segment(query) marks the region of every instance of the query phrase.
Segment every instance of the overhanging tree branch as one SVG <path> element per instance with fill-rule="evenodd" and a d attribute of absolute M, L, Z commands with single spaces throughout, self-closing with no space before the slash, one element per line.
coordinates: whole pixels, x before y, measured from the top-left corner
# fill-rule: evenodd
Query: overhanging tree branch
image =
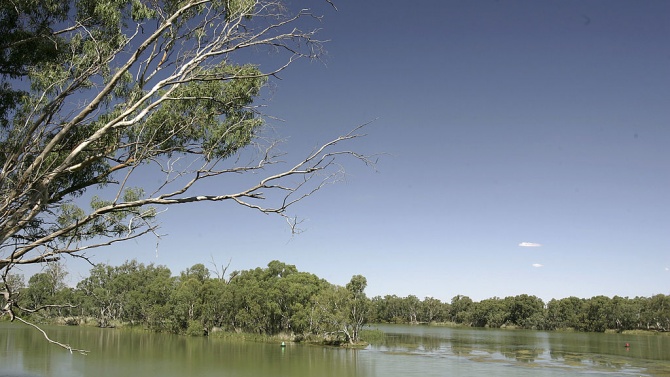
<path fill-rule="evenodd" d="M 158 216 L 167 206 L 200 202 L 232 202 L 260 212 L 284 217 L 294 233 L 300 221 L 285 214 L 287 209 L 344 176 L 343 159 L 349 158 L 374 166 L 374 158 L 341 146 L 361 137 L 360 128 L 323 144 L 297 162 L 286 163 L 287 154 L 277 151 L 277 140 L 264 141 L 263 126 L 266 119 L 256 102 L 267 82 L 299 59 L 320 59 L 323 42 L 315 38 L 321 18 L 305 8 L 290 13 L 279 0 L 203 0 L 148 2 L 99 0 L 94 7 L 44 16 L 49 23 L 37 32 L 31 22 L 12 25 L 26 32 L 26 43 L 0 43 L 0 53 L 16 56 L 14 49 L 37 42 L 50 46 L 49 55 L 12 64 L 0 62 L 0 77 L 10 90 L 26 85 L 12 79 L 22 77 L 31 85 L 20 102 L 4 104 L 0 129 L 0 273 L 4 281 L 13 266 L 54 261 L 65 255 L 85 258 L 83 252 L 152 234 L 158 238 Z M 36 15 L 48 8 L 23 0 L 14 1 Z M 227 177 L 236 177 L 213 189 L 206 190 L 202 182 L 223 181 Z M 156 185 L 147 185 L 144 176 L 161 177 Z M 6 289 L 6 303 L 13 302 L 14 291 Z M 16 12 L 3 4 L 0 11 Z M 77 3 L 66 0 L 67 6 L 75 8 Z"/>
<path fill-rule="evenodd" d="M 17 316 L 13 317 L 20 322 L 32 327 L 41 333 L 47 342 L 56 345 L 65 349 L 69 351 L 70 353 L 77 352 L 83 355 L 87 355 L 90 351 L 81 349 L 74 348 L 67 344 L 59 342 L 50 338 L 46 332 L 42 328 L 37 325 L 22 318 Z"/>

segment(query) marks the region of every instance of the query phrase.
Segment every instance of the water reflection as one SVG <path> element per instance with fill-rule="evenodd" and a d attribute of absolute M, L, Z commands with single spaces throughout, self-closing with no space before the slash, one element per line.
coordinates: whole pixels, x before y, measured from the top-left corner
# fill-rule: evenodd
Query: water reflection
<path fill-rule="evenodd" d="M 419 375 L 423 377 L 454 375 L 475 376 L 540 376 L 563 377 L 578 374 L 604 373 L 610 376 L 670 376 L 670 337 L 639 336 L 635 337 L 612 334 L 550 333 L 512 330 L 457 329 L 423 326 L 379 326 L 388 336 L 364 350 L 353 350 L 294 344 L 287 344 L 284 349 L 277 344 L 232 341 L 223 339 L 189 338 L 170 335 L 107 329 L 57 327 L 48 329 L 53 337 L 92 351 L 88 356 L 72 355 L 62 349 L 47 344 L 37 332 L 27 327 L 0 324 L 0 349 L 0 376 L 93 376 L 97 377 L 118 376 L 169 377 L 173 376 L 262 377 L 387 377 Z M 629 348 L 622 347 L 627 342 L 631 344 Z"/>
<path fill-rule="evenodd" d="M 615 373 L 623 375 L 655 375 L 670 376 L 670 337 L 662 336 L 578 333 L 561 333 L 515 330 L 452 328 L 417 326 L 380 325 L 379 329 L 390 335 L 377 349 L 381 352 L 430 356 L 437 354 L 444 358 L 465 358 L 472 362 L 499 363 L 520 367 L 560 369 L 565 371 L 576 370 Z M 624 347 L 628 343 L 631 347 Z"/>
<path fill-rule="evenodd" d="M 518 332 L 511 332 L 463 329 L 437 328 L 420 329 L 409 327 L 387 326 L 381 326 L 382 330 L 389 333 L 384 341 L 374 345 L 393 353 L 424 353 L 445 352 L 460 356 L 480 355 L 484 353 L 492 356 L 497 355 L 525 362 L 532 361 L 544 354 L 547 347 L 546 334 L 542 333 Z"/>
<path fill-rule="evenodd" d="M 352 350 L 289 344 L 285 349 L 276 344 L 234 341 L 222 339 L 191 338 L 162 334 L 91 328 L 52 327 L 48 328 L 52 337 L 91 351 L 87 356 L 72 354 L 60 348 L 47 344 L 37 332 L 24 326 L 17 326 L 0 323 L 0 372 L 0 376 L 89 376 L 102 377 L 111 376 L 176 377 L 193 376 L 242 377 L 263 377 L 350 376 L 367 377 L 374 376 L 373 364 L 364 359 L 360 361 L 358 352 Z"/>

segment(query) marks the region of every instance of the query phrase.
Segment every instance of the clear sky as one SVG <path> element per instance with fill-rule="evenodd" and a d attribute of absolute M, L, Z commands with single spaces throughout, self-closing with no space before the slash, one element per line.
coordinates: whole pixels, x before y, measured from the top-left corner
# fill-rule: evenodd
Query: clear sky
<path fill-rule="evenodd" d="M 544 299 L 601 295 L 648 296 L 670 292 L 670 1 L 497 0 L 468 1 L 426 0 L 413 2 L 396 0 L 336 1 L 338 12 L 324 1 L 310 1 L 323 16 L 321 37 L 329 40 L 325 62 L 300 62 L 282 74 L 264 111 L 286 121 L 269 123 L 290 141 L 282 148 L 298 159 L 317 145 L 375 118 L 356 148 L 367 153 L 385 153 L 375 171 L 350 160 L 347 182 L 332 186 L 290 210 L 305 219 L 303 233 L 292 238 L 284 220 L 227 204 L 208 204 L 168 209 L 162 220 L 163 237 L 157 253 L 152 237 L 96 252 L 94 261 L 118 264 L 129 258 L 168 266 L 175 274 L 196 263 L 230 264 L 230 271 L 264 267 L 274 258 L 343 286 L 357 273 L 368 279 L 367 295 L 430 296 L 446 301 L 461 293 L 477 300 L 527 293 Z M 297 1 L 290 1 L 291 8 L 304 5 Z M 74 262 L 73 279 L 80 275 Z"/>

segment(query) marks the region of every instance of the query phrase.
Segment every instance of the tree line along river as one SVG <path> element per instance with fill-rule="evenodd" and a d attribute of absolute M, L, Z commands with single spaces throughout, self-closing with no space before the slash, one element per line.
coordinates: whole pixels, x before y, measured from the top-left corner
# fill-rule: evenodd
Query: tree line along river
<path fill-rule="evenodd" d="M 129 324 L 163 332 L 201 336 L 213 329 L 275 335 L 281 333 L 290 333 L 306 337 L 327 333 L 346 341 L 356 337 L 359 327 L 366 323 L 412 323 L 451 322 L 468 326 L 493 328 L 508 327 L 545 330 L 568 329 L 591 332 L 638 330 L 670 331 L 670 296 L 661 294 L 650 297 L 614 297 L 598 296 L 590 298 L 567 297 L 546 302 L 535 296 L 524 294 L 502 298 L 495 297 L 476 302 L 466 296 L 458 295 L 446 303 L 428 296 L 422 300 L 415 296 L 400 297 L 391 295 L 368 298 L 365 293 L 367 282 L 364 276 L 355 275 L 345 287 L 335 285 L 310 273 L 298 271 L 295 266 L 272 260 L 265 268 L 232 272 L 227 278 L 210 276 L 210 272 L 203 264 L 196 264 L 176 276 L 166 267 L 129 261 L 119 266 L 97 265 L 74 287 L 67 287 L 62 280 L 65 274 L 60 264 L 50 264 L 44 271 L 34 275 L 24 285 L 20 276 L 9 279 L 13 290 L 18 292 L 17 307 L 32 309 L 48 307 L 31 316 L 33 321 L 47 322 L 57 318 L 74 323 L 94 323 L 101 327 Z M 65 303 L 73 306 L 53 308 L 47 306 Z M 17 315 L 29 314 L 16 309 Z"/>
<path fill-rule="evenodd" d="M 179 377 L 188 376 L 285 377 L 329 376 L 336 377 L 455 376 L 572 376 L 576 375 L 639 376 L 670 376 L 670 337 L 661 335 L 629 335 L 609 333 L 551 332 L 527 330 L 457 328 L 417 325 L 372 325 L 386 334 L 362 350 L 289 343 L 283 348 L 277 343 L 245 341 L 211 337 L 190 337 L 141 331 L 63 326 L 45 328 L 51 336 L 79 348 L 89 349 L 90 353 L 84 356 L 47 343 L 39 332 L 24 325 L 2 322 L 0 328 L 0 376 L 14 377 L 107 376 Z"/>

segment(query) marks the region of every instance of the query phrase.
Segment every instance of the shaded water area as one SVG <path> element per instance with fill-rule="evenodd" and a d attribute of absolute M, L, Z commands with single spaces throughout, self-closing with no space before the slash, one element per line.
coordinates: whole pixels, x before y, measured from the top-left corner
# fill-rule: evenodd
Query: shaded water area
<path fill-rule="evenodd" d="M 289 343 L 285 349 L 276 344 L 209 338 L 192 338 L 135 331 L 78 327 L 47 327 L 51 336 L 59 340 L 92 351 L 86 356 L 72 354 L 48 343 L 34 330 L 18 324 L 0 323 L 0 376 L 93 376 L 97 377 L 116 376 L 170 377 L 197 376 L 273 377 L 354 376 L 366 377 L 397 376 L 572 376 L 576 375 L 639 376 L 670 376 L 670 336 L 640 335 L 559 333 L 513 330 L 496 330 L 418 326 L 371 326 L 387 332 L 387 337 L 363 350 L 351 350 Z"/>

